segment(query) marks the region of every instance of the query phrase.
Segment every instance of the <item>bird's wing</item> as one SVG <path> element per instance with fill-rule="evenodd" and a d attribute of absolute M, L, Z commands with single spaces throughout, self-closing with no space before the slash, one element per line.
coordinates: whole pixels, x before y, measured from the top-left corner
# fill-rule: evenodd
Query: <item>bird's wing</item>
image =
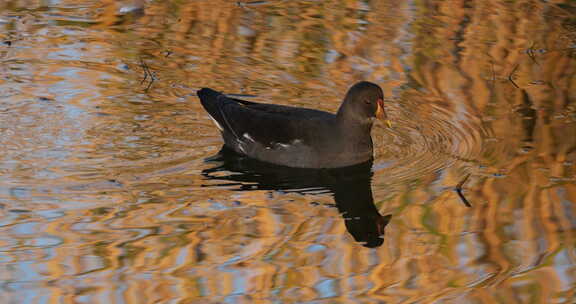
<path fill-rule="evenodd" d="M 309 140 L 309 136 L 317 131 L 322 123 L 334 119 L 334 115 L 323 111 L 270 104 L 257 103 L 228 97 L 210 89 L 203 89 L 197 92 L 203 105 L 222 131 L 227 131 L 238 139 L 254 141 L 267 146 L 277 143 L 288 143 L 297 140 L 305 142 Z"/>

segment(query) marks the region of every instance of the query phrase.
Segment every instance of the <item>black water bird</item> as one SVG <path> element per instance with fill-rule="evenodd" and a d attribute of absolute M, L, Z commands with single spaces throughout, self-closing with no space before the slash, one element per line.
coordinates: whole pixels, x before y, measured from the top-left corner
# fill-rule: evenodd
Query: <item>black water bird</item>
<path fill-rule="evenodd" d="M 261 161 L 290 167 L 309 168 L 337 168 L 359 164 L 373 159 L 373 145 L 371 133 L 374 118 L 383 119 L 390 126 L 384 107 L 384 97 L 382 89 L 376 84 L 364 81 L 352 86 L 348 91 L 337 113 L 335 114 L 317 110 L 295 107 L 251 102 L 229 97 L 224 94 L 208 88 L 201 89 L 197 93 L 203 106 L 221 132 L 225 146 L 239 153 Z"/>

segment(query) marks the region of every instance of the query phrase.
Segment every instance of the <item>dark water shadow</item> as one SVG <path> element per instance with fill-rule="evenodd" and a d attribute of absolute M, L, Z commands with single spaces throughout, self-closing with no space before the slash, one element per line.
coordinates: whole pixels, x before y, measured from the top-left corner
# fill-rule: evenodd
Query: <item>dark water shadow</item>
<path fill-rule="evenodd" d="M 345 221 L 346 228 L 356 241 L 367 247 L 377 247 L 382 245 L 384 241 L 384 230 L 392 215 L 381 216 L 374 204 L 371 186 L 372 172 L 372 161 L 349 167 L 334 169 L 302 169 L 273 165 L 248 158 L 223 147 L 219 153 L 207 159 L 207 162 L 219 164 L 215 167 L 203 170 L 202 175 L 207 179 L 223 182 L 212 186 L 233 186 L 239 191 L 268 190 L 300 193 L 307 194 L 329 193 L 333 195 L 335 204 Z"/>

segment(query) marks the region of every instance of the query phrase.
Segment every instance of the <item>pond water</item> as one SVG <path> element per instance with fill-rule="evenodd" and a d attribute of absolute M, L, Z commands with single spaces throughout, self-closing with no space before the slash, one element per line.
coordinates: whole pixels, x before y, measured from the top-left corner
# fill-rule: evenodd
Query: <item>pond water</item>
<path fill-rule="evenodd" d="M 0 303 L 551 303 L 573 303 L 576 298 L 576 7 L 575 1 L 498 0 L 456 1 L 350 1 L 5 0 L 0 3 Z M 266 166 L 243 158 L 219 154 L 223 142 L 201 106 L 194 91 L 205 86 L 254 101 L 300 106 L 330 111 L 337 109 L 347 88 L 360 79 L 372 81 L 383 87 L 392 129 L 378 123 L 373 130 L 375 161 L 350 171 L 294 172 Z M 456 187 L 471 205 L 467 208 Z"/>

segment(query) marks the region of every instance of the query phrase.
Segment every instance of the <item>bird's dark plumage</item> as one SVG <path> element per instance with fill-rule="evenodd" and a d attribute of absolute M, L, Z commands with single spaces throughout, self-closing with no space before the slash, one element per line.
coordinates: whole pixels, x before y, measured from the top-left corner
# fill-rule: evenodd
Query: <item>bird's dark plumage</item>
<path fill-rule="evenodd" d="M 310 109 L 251 102 L 228 97 L 221 93 L 208 88 L 201 89 L 197 93 L 203 106 L 220 130 L 226 146 L 237 152 L 262 161 L 291 167 L 310 168 L 330 168 L 343 167 L 357 164 L 373 159 L 373 147 L 370 133 L 374 117 L 385 116 L 383 105 L 383 92 L 378 85 L 368 82 L 360 82 L 350 88 L 336 114 Z"/>

